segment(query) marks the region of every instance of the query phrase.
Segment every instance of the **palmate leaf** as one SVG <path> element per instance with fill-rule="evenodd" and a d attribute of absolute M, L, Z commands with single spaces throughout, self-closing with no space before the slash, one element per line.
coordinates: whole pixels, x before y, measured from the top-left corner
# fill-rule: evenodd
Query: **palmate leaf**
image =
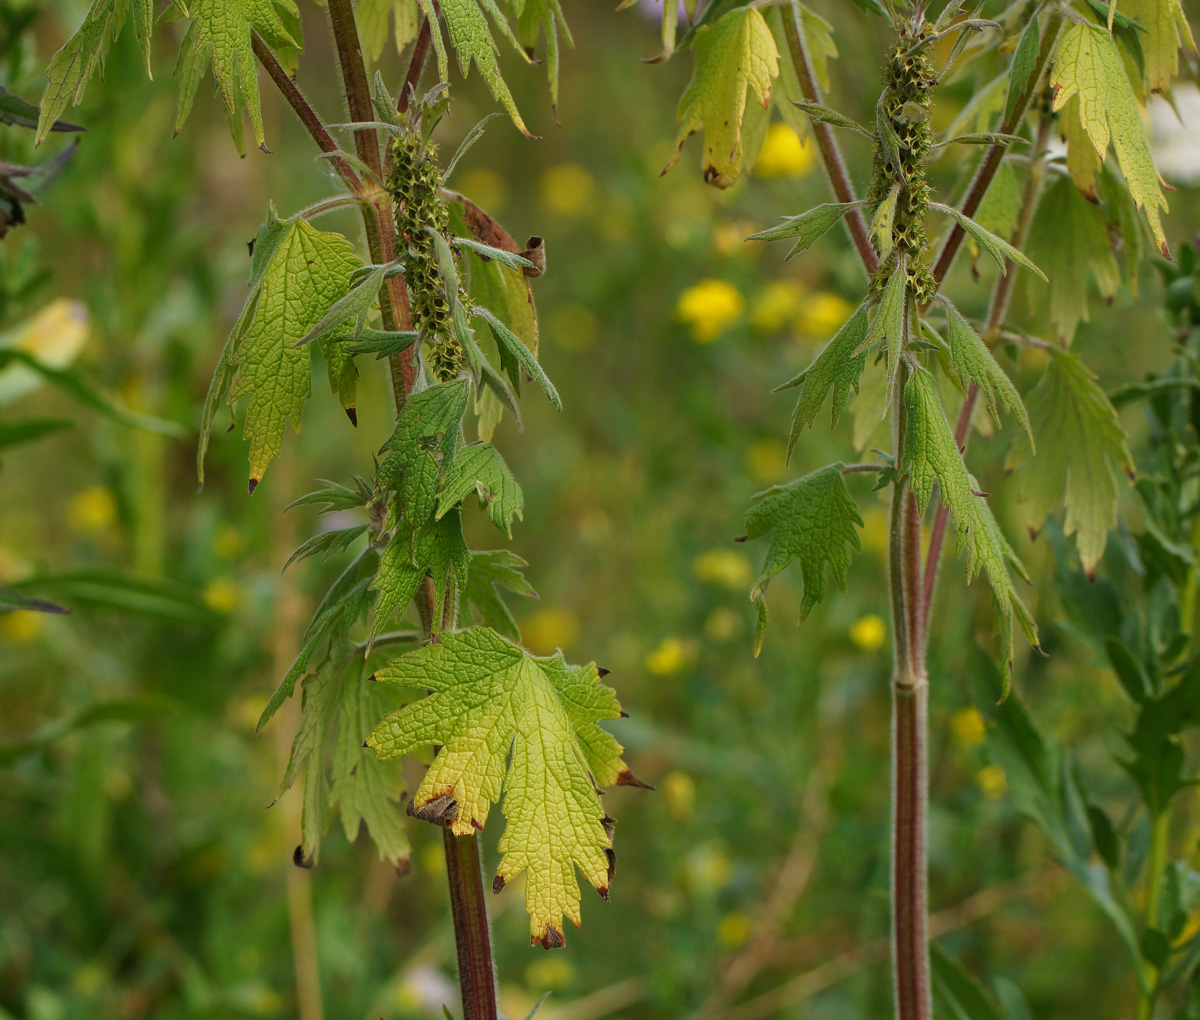
<path fill-rule="evenodd" d="M 910 486 L 922 514 L 931 498 L 934 482 L 938 484 L 941 501 L 948 508 L 955 530 L 957 552 L 966 557 L 968 581 L 981 570 L 986 574 L 998 612 L 1002 646 L 1005 652 L 1003 671 L 1005 688 L 1010 680 L 1013 657 L 1014 617 L 1032 646 L 1039 647 L 1036 624 L 1017 593 L 1009 569 L 1028 581 L 1023 565 L 1003 535 L 985 499 L 976 490 L 950 428 L 930 373 L 922 369 L 913 371 L 904 388 L 904 400 L 907 417 L 901 471 L 907 472 Z"/>
<path fill-rule="evenodd" d="M 545 60 L 553 108 L 557 108 L 560 55 L 559 31 L 563 36 L 567 45 L 573 47 L 574 41 L 563 14 L 559 0 L 510 0 L 509 9 L 517 19 L 517 35 L 527 55 L 532 59 L 537 47 L 539 32 L 545 40 Z"/>
<path fill-rule="evenodd" d="M 1065 532 L 1074 535 L 1085 570 L 1091 576 L 1104 551 L 1108 530 L 1116 526 L 1118 491 L 1114 465 L 1132 476 L 1134 469 L 1123 429 L 1110 402 L 1080 358 L 1067 350 L 1051 346 L 1049 365 L 1027 400 L 1034 433 L 1041 439 L 1038 456 L 1026 466 L 1020 482 L 1020 498 L 1027 526 L 1035 533 L 1040 530 L 1048 514 L 1061 503 L 1066 504 Z M 1021 462 L 1026 452 L 1018 444 L 1010 455 L 1009 468 Z"/>
<path fill-rule="evenodd" d="M 394 23 L 394 41 L 397 52 L 401 53 L 417 37 L 419 13 L 415 0 L 359 0 L 355 9 L 356 19 L 363 45 L 371 60 L 377 62 L 381 57 L 389 38 L 389 13 Z"/>
<path fill-rule="evenodd" d="M 614 868 L 611 829 L 597 790 L 612 785 L 641 785 L 621 759 L 621 744 L 599 726 L 601 720 L 618 718 L 622 712 L 613 691 L 600 683 L 596 665 L 568 666 L 561 655 L 537 658 L 484 626 L 457 632 L 444 632 L 438 642 L 394 660 L 374 675 L 379 682 L 406 688 L 430 690 L 434 693 L 384 718 L 366 740 L 382 760 L 392 759 L 434 745 L 442 745 L 409 806 L 410 814 L 448 827 L 458 836 L 483 828 L 491 806 L 504 795 L 503 809 L 507 824 L 499 845 L 502 856 L 493 886 L 496 892 L 520 873 L 527 870 L 526 899 L 532 942 L 550 948 L 563 945 L 562 916 L 579 925 L 581 919 L 576 868 L 607 899 Z"/>
<path fill-rule="evenodd" d="M 1048 184 L 1038 204 L 1030 230 L 1026 248 L 1040 262 L 1055 268 L 1050 282 L 1049 315 L 1061 341 L 1070 342 L 1079 321 L 1089 321 L 1089 277 L 1093 279 L 1102 298 L 1110 299 L 1120 286 L 1120 274 L 1110 241 L 1108 219 L 1102 206 L 1087 200 L 1069 178 L 1060 176 Z M 1134 222 L 1134 239 L 1139 226 Z"/>
<path fill-rule="evenodd" d="M 867 334 L 868 320 L 867 304 L 862 304 L 805 371 L 777 389 L 801 386 L 801 392 L 793 412 L 787 450 L 789 461 L 802 430 L 811 427 L 831 388 L 833 392 L 831 419 L 831 427 L 835 427 L 849 399 L 850 389 L 858 390 L 859 380 L 866 366 L 867 352 L 859 350 Z"/>
<path fill-rule="evenodd" d="M 1160 178 L 1149 146 L 1136 95 L 1128 77 L 1123 59 L 1115 41 L 1102 27 L 1077 22 L 1066 30 L 1057 48 L 1051 78 L 1054 95 L 1053 110 L 1071 118 L 1081 130 L 1068 134 L 1069 150 L 1084 148 L 1084 158 L 1098 166 L 1103 163 L 1111 140 L 1130 193 L 1139 209 L 1143 209 L 1160 251 L 1170 259 L 1159 212 L 1168 209 Z M 1064 109 L 1073 98 L 1076 104 L 1069 110 Z"/>
<path fill-rule="evenodd" d="M 40 145 L 69 103 L 78 105 L 82 99 L 86 86 L 101 64 L 104 53 L 114 33 L 114 16 L 116 9 L 116 0 L 93 0 L 80 27 L 54 55 L 46 70 L 47 84 L 41 99 L 35 144 Z"/>
<path fill-rule="evenodd" d="M 205 407 L 200 450 L 201 466 L 209 428 L 221 390 L 228 380 L 228 403 L 250 396 L 243 436 L 250 441 L 250 492 L 254 490 L 272 459 L 279 453 L 287 421 L 299 432 L 301 411 L 311 389 L 311 356 L 307 348 L 293 346 L 347 289 L 353 273 L 360 263 L 350 242 L 340 234 L 320 231 L 303 219 L 279 221 L 272 208 L 258 236 L 264 250 L 255 249 L 250 296 L 222 354 Z"/>
<path fill-rule="evenodd" d="M 840 463 L 828 466 L 793 482 L 768 489 L 756 496 L 746 515 L 747 539 L 754 540 L 774 532 L 762 569 L 751 591 L 752 601 L 762 600 L 770 580 L 794 560 L 799 561 L 804 589 L 800 610 L 801 623 L 825 594 L 825 571 L 827 566 L 840 590 L 845 590 L 851 553 L 861 548 L 857 527 L 863 527 L 863 520 L 846 486 Z"/>
<path fill-rule="evenodd" d="M 501 589 L 526 597 L 537 598 L 537 593 L 521 572 L 528 563 L 515 553 L 505 549 L 472 551 L 467 583 L 462 593 L 464 607 L 468 609 L 475 622 L 487 626 L 513 641 L 520 642 L 520 630 L 501 593 Z"/>
<path fill-rule="evenodd" d="M 772 79 L 778 74 L 778 49 L 763 16 L 756 8 L 734 9 L 714 22 L 697 29 L 692 45 L 696 51 L 695 72 L 681 99 L 677 118 L 680 123 L 674 153 L 662 172 L 667 173 L 678 160 L 684 140 L 702 126 L 705 133 L 703 176 L 708 183 L 724 189 L 734 183 L 746 162 L 755 156 L 743 136 L 743 122 L 746 116 L 747 91 L 751 90 L 764 111 L 770 102 Z"/>

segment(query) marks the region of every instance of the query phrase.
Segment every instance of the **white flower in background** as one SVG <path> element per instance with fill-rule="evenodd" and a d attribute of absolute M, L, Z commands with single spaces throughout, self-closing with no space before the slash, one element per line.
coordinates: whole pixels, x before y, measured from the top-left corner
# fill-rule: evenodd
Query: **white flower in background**
<path fill-rule="evenodd" d="M 0 349 L 15 349 L 25 352 L 47 367 L 55 369 L 65 369 L 73 362 L 86 342 L 90 321 L 86 307 L 78 301 L 61 298 L 51 302 L 29 319 L 10 330 L 0 334 Z M 39 374 L 25 365 L 11 364 L 0 371 L 0 406 L 11 402 L 37 388 L 43 381 Z"/>

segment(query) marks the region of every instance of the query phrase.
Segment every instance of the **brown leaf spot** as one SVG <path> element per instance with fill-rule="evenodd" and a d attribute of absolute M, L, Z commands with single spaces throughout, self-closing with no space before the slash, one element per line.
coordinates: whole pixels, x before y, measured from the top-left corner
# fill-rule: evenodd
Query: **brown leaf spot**
<path fill-rule="evenodd" d="M 654 791 L 655 787 L 641 780 L 627 768 L 617 776 L 616 782 L 618 786 L 631 786 Z"/>
<path fill-rule="evenodd" d="M 306 869 L 312 869 L 316 860 L 311 856 L 305 856 L 302 845 L 297 845 L 293 854 L 293 862 L 295 866 Z"/>
<path fill-rule="evenodd" d="M 498 895 L 506 886 L 506 880 L 500 875 L 498 874 L 493 878 L 492 889 L 494 895 Z"/>

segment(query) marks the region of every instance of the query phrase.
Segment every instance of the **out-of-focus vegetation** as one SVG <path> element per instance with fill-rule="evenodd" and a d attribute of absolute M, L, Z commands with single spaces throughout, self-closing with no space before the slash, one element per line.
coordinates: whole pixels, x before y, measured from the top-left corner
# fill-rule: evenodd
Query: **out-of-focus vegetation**
<path fill-rule="evenodd" d="M 316 401 L 255 499 L 244 497 L 244 447 L 235 432 L 214 442 L 205 490 L 195 486 L 193 435 L 214 361 L 245 294 L 247 247 L 270 198 L 287 214 L 329 194 L 327 173 L 275 94 L 263 89 L 270 153 L 239 157 L 207 85 L 185 130 L 172 141 L 172 90 L 147 82 L 134 38 L 118 41 L 74 121 L 88 128 L 73 156 L 0 245 L 0 342 L 72 371 L 122 408 L 182 426 L 185 439 L 115 419 L 8 364 L 0 372 L 0 421 L 68 418 L 73 425 L 0 453 L 0 582 L 71 607 L 69 616 L 20 611 L 0 614 L 0 1011 L 23 1020 L 95 1017 L 292 1017 L 320 1002 L 327 1018 L 436 1016 L 457 998 L 439 833 L 413 824 L 414 868 L 403 878 L 333 831 L 312 874 L 292 867 L 300 809 L 295 793 L 269 808 L 292 736 L 287 721 L 256 738 L 253 728 L 337 562 L 279 569 L 316 519 L 282 506 L 314 478 L 345 480 L 348 452 L 365 464 L 391 429 L 387 374 L 364 362 L 355 433 L 334 401 Z M 793 261 L 742 240 L 785 208 L 798 211 L 825 199 L 818 159 L 786 126 L 772 127 L 754 173 L 724 194 L 693 178 L 659 182 L 686 66 L 641 64 L 659 46 L 654 18 L 568 4 L 577 48 L 564 60 L 556 127 L 537 68 L 508 75 L 537 143 L 498 121 L 468 156 L 457 184 L 520 233 L 546 236 L 550 270 L 537 284 L 545 363 L 564 398 L 563 415 L 530 400 L 526 438 L 506 423 L 505 449 L 526 489 L 526 525 L 512 541 L 542 599 L 517 607 L 526 644 L 611 668 L 631 718 L 615 726 L 637 772 L 659 788 L 651 798 L 612 791 L 620 858 L 611 904 L 585 898 L 583 927 L 561 953 L 531 952 L 517 894 L 491 901 L 503 1009 L 519 1017 L 549 988 L 548 1017 L 877 1016 L 886 1014 L 888 666 L 884 659 L 886 503 L 864 504 L 864 554 L 854 559 L 849 596 L 831 596 L 796 634 L 778 625 L 757 661 L 749 653 L 754 614 L 745 593 L 758 565 L 733 539 L 751 493 L 849 454 L 848 440 L 816 431 L 786 467 L 778 425 L 790 399 L 762 395 L 800 369 L 847 315 L 860 278 L 849 246 L 826 245 Z M 1056 861 L 1053 841 L 1018 815 L 995 728 L 976 706 L 982 676 L 975 638 L 991 636 L 987 594 L 944 600 L 932 660 L 932 718 L 931 883 L 935 933 L 970 969 L 1019 986 L 1035 1017 L 1124 1016 L 1136 997 L 1118 932 Z M 1134 713 L 1100 646 L 1063 607 L 1063 582 L 1029 591 L 1048 656 L 1018 662 L 1017 691 L 1042 732 L 1073 751 L 1096 799 L 1118 822 L 1137 794 L 1117 762 Z M 1174 358 L 1161 278 L 1146 272 L 1137 297 L 1125 290 L 1076 339 L 1109 390 L 1166 370 Z M 36 100 L 46 59 L 83 15 L 82 4 L 0 4 L 0 85 Z M 830 68 L 841 107 L 855 114 L 856 78 L 882 48 L 883 27 L 841 7 L 829 10 L 843 54 Z M 302 87 L 329 121 L 341 118 L 319 7 L 308 3 Z M 57 134 L 35 152 L 29 130 L 0 127 L 0 160 L 25 167 L 52 159 L 73 137 Z M 493 102 L 475 76 L 458 93 L 443 139 L 449 151 Z M 1180 179 L 1166 227 L 1174 249 L 1200 225 L 1200 204 Z M 1200 836 L 1194 792 L 1178 797 L 1175 855 L 1191 862 Z M 1158 428 L 1142 402 L 1122 411 L 1140 465 Z M 1051 533 L 1018 546 L 1035 577 L 1052 578 L 1056 544 Z M 738 1008 L 725 995 L 748 951 L 763 964 Z M 782 575 L 771 589 L 779 622 L 798 613 L 797 579 Z M 970 100 L 970 74 L 946 88 L 939 111 Z M 970 263 L 963 259 L 953 293 L 971 307 Z M 498 534 L 476 519 L 471 543 L 495 544 Z M 404 63 L 385 52 L 384 75 L 398 81 Z M 1005 441 L 995 437 L 991 472 L 1002 472 Z M 1036 376 L 1038 352 L 1023 352 L 1023 371 Z M 1136 547 L 1123 533 L 1109 558 Z"/>

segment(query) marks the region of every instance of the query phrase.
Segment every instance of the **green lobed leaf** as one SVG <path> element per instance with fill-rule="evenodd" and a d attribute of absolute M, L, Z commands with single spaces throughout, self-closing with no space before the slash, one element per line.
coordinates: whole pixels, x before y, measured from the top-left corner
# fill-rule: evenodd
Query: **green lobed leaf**
<path fill-rule="evenodd" d="M 1102 299 L 1111 299 L 1120 285 L 1120 273 L 1110 242 L 1108 219 L 1102 206 L 1088 201 L 1069 178 L 1060 176 L 1050 182 L 1043 192 L 1031 223 L 1027 245 L 1030 254 L 1043 264 L 1055 267 L 1050 283 L 1049 316 L 1061 340 L 1068 342 L 1074 334 L 1078 321 L 1089 321 L 1089 278 L 1094 281 Z"/>
<path fill-rule="evenodd" d="M 519 628 L 501 593 L 501 589 L 529 598 L 538 598 L 537 593 L 520 571 L 529 564 L 523 559 L 508 549 L 472 551 L 467 583 L 462 592 L 462 597 L 475 622 L 491 628 L 515 643 L 521 641 Z"/>
<path fill-rule="evenodd" d="M 493 887 L 496 892 L 522 872 L 527 872 L 525 892 L 532 942 L 549 948 L 563 945 L 562 916 L 579 925 L 581 919 L 576 869 L 606 897 L 612 880 L 612 837 L 598 790 L 614 783 L 637 783 L 621 759 L 622 746 L 598 725 L 601 720 L 618 718 L 622 712 L 613 691 L 600 683 L 596 665 L 568 666 L 561 655 L 537 658 L 485 627 L 443 633 L 439 641 L 395 660 L 375 673 L 379 683 L 434 692 L 388 716 L 376 726 L 366 741 L 384 761 L 434 745 L 442 745 L 408 808 L 415 816 L 447 826 L 457 835 L 468 835 L 485 826 L 491 805 L 502 797 L 506 826 L 499 845 L 502 856 Z"/>
<path fill-rule="evenodd" d="M 789 261 L 802 251 L 806 250 L 846 215 L 849 210 L 861 206 L 862 202 L 830 203 L 820 205 L 801 215 L 785 218 L 783 223 L 748 236 L 747 240 L 771 241 L 796 237 L 796 243 L 785 257 L 785 261 Z"/>
<path fill-rule="evenodd" d="M 41 97 L 35 144 L 39 145 L 51 131 L 68 104 L 78 105 L 82 99 L 86 86 L 99 67 L 110 39 L 114 24 L 115 0 L 93 0 L 81 26 L 54 55 L 46 71 L 47 85 Z"/>
<path fill-rule="evenodd" d="M 475 443 L 459 449 L 445 476 L 435 515 L 439 519 L 474 490 L 487 509 L 489 518 L 493 524 L 511 538 L 512 518 L 523 519 L 524 499 L 523 492 L 504 459 L 489 443 Z"/>
<path fill-rule="evenodd" d="M 751 599 L 756 602 L 763 597 L 770 580 L 794 560 L 800 563 L 804 590 L 800 611 L 801 623 L 825 594 L 825 570 L 827 566 L 840 590 L 845 590 L 851 553 L 861 547 L 856 526 L 863 527 L 863 520 L 842 476 L 842 465 L 838 462 L 785 485 L 775 486 L 756 495 L 746 515 L 747 539 L 754 540 L 773 532 L 763 567 L 751 591 Z"/>
<path fill-rule="evenodd" d="M 1011 673 L 1013 654 L 1014 616 L 1031 645 L 1038 647 L 1037 627 L 1013 585 L 1010 569 L 1027 581 L 1028 577 L 1017 555 L 1003 535 L 985 499 L 979 494 L 962 458 L 934 386 L 933 377 L 927 370 L 914 370 L 904 388 L 906 420 L 901 471 L 906 472 L 919 509 L 923 513 L 931 496 L 934 483 L 938 484 L 941 502 L 948 508 L 955 530 L 957 552 L 966 558 L 968 581 L 982 569 L 991 587 L 999 619 L 1002 646 L 1005 651 L 1003 673 L 1006 690 Z"/>
<path fill-rule="evenodd" d="M 560 58 L 560 30 L 568 47 L 574 47 L 574 41 L 558 0 L 510 0 L 509 9 L 517 21 L 517 36 L 528 57 L 532 59 L 536 50 L 539 34 L 545 39 L 545 61 L 550 90 L 552 106 L 556 109 L 558 102 L 558 85 Z"/>
<path fill-rule="evenodd" d="M 857 353 L 865 354 L 878 343 L 885 343 L 887 351 L 887 379 L 883 413 L 885 417 L 893 402 L 901 364 L 901 357 L 906 340 L 905 332 L 907 297 L 907 283 L 906 258 L 901 255 L 885 286 L 874 316 Z"/>
<path fill-rule="evenodd" d="M 1115 528 L 1118 493 L 1114 465 L 1132 476 L 1134 468 L 1123 430 L 1110 401 L 1079 357 L 1061 348 L 1051 347 L 1049 364 L 1027 401 L 1033 432 L 1041 439 L 1038 457 L 1025 467 L 1020 483 L 1020 500 L 1026 525 L 1034 533 L 1041 529 L 1048 514 L 1062 502 L 1066 507 L 1065 532 L 1074 535 L 1085 570 L 1092 576 L 1106 545 L 1108 529 Z M 1018 464 L 1026 452 L 1019 444 L 1010 454 L 1009 468 Z"/>
<path fill-rule="evenodd" d="M 1009 72 L 1009 84 L 1004 111 L 1003 123 L 1010 123 L 1018 101 L 1036 83 L 1030 80 L 1035 69 L 1040 48 L 1040 25 L 1037 15 L 1030 18 L 1014 50 Z"/>
<path fill-rule="evenodd" d="M 231 336 L 217 373 L 231 372 L 227 402 L 232 403 L 244 396 L 250 397 L 242 436 L 250 441 L 250 488 L 252 493 L 272 459 L 279 454 L 286 423 L 299 432 L 301 412 L 311 389 L 311 355 L 307 348 L 293 347 L 347 290 L 353 273 L 360 264 L 352 244 L 340 234 L 320 231 L 302 218 L 280 222 L 277 234 L 272 234 L 273 247 L 261 265 L 261 275 Z"/>
<path fill-rule="evenodd" d="M 521 340 L 501 319 L 488 309 L 475 305 L 471 310 L 473 314 L 484 319 L 490 327 L 499 347 L 517 362 L 539 385 L 556 410 L 562 411 L 561 398 L 529 348 Z"/>
<path fill-rule="evenodd" d="M 976 222 L 952 207 L 938 203 L 929 203 L 933 207 L 951 216 L 959 223 L 978 246 L 996 261 L 1002 275 L 1007 274 L 1007 260 L 1033 272 L 1045 280 L 1049 278 L 1025 255 L 1007 241 L 985 229 Z"/>
<path fill-rule="evenodd" d="M 830 428 L 835 427 L 848 402 L 851 386 L 857 392 L 860 378 L 866 366 L 867 353 L 859 350 L 867 334 L 868 320 L 867 305 L 862 304 L 805 371 L 778 389 L 798 385 L 802 388 L 793 412 L 787 448 L 787 456 L 789 460 L 802 430 L 811 427 L 831 388 L 833 392 Z"/>
<path fill-rule="evenodd" d="M 415 39 L 418 33 L 419 12 L 415 0 L 359 0 L 355 8 L 356 21 L 364 48 L 372 62 L 379 62 L 389 38 L 389 15 L 394 25 L 394 41 L 397 53 L 402 54 L 407 46 Z"/>
<path fill-rule="evenodd" d="M 975 330 L 948 299 L 940 298 L 946 310 L 947 322 L 946 339 L 950 348 L 953 367 L 965 387 L 972 383 L 979 387 L 992 420 L 999 426 L 1001 405 L 1011 413 L 1025 432 L 1032 447 L 1034 439 L 1026 409 L 1016 388 Z"/>
<path fill-rule="evenodd" d="M 692 43 L 696 56 L 693 76 L 681 99 L 677 116 L 680 126 L 673 155 L 664 168 L 664 175 L 676 164 L 686 138 L 703 126 L 705 134 L 703 165 L 704 180 L 720 188 L 728 187 L 738 178 L 744 165 L 756 156 L 744 143 L 743 132 L 748 90 L 752 90 L 758 103 L 765 111 L 770 101 L 772 79 L 778 74 L 778 50 L 761 12 L 753 8 L 737 8 L 711 23 L 697 28 Z"/>
<path fill-rule="evenodd" d="M 459 510 L 453 510 L 431 525 L 424 525 L 409 533 L 397 531 L 382 554 L 378 569 L 370 587 L 377 592 L 371 634 L 372 641 L 396 612 L 402 612 L 417 594 L 427 575 L 432 578 L 435 596 L 432 629 L 436 634 L 444 627 L 447 608 L 456 606 L 459 594 L 466 585 L 470 567 L 470 554 L 463 537 Z"/>

